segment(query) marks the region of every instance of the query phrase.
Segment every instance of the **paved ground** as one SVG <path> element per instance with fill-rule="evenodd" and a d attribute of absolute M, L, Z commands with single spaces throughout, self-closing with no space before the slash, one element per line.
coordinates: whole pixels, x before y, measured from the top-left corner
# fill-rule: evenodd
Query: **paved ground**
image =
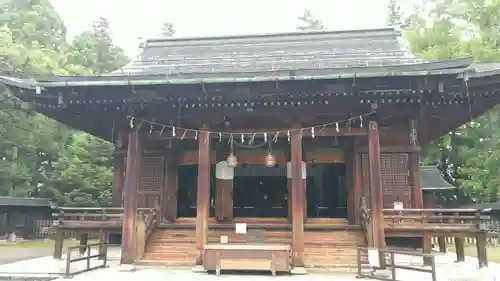
<path fill-rule="evenodd" d="M 109 281 L 115 279 L 122 281 L 135 281 L 139 279 L 152 280 L 165 280 L 172 277 L 176 280 L 189 279 L 195 279 L 199 281 L 214 281 L 218 280 L 239 281 L 252 278 L 252 281 L 270 280 L 274 277 L 267 275 L 257 275 L 223 274 L 218 277 L 212 274 L 200 273 L 194 273 L 189 269 L 176 269 L 157 267 L 139 267 L 133 272 L 125 272 L 120 270 L 119 264 L 120 248 L 110 248 L 109 268 L 92 271 L 74 276 L 71 281 Z M 454 263 L 455 255 L 450 253 L 448 254 L 436 254 L 437 281 L 500 281 L 500 264 L 491 263 L 488 269 L 477 269 L 477 259 L 468 257 L 464 263 Z M 65 269 L 65 260 L 56 261 L 49 256 L 15 262 L 8 264 L 0 265 L 0 281 L 9 280 L 1 277 L 10 276 L 31 276 L 30 281 L 41 281 L 40 277 L 60 277 Z M 352 281 L 356 279 L 355 275 L 329 273 L 325 274 L 310 273 L 304 276 L 280 276 L 276 278 L 286 281 L 304 280 L 311 281 Z M 396 276 L 399 281 L 431 281 L 431 274 L 398 270 Z M 420 258 L 397 257 L 397 263 L 406 265 L 419 266 L 423 263 Z M 86 267 L 86 262 L 72 264 L 71 271 L 73 272 Z M 98 265 L 103 261 L 93 260 L 91 266 Z M 0 249 L 0 256 L 4 256 L 3 250 L 8 248 Z M 75 253 L 75 257 L 80 254 Z M 34 249 L 26 249 L 31 251 Z"/>
<path fill-rule="evenodd" d="M 4 247 L 0 246 L 0 265 L 24 260 L 48 256 L 52 255 L 52 248 L 45 247 L 39 248 L 26 248 L 8 247 Z"/>

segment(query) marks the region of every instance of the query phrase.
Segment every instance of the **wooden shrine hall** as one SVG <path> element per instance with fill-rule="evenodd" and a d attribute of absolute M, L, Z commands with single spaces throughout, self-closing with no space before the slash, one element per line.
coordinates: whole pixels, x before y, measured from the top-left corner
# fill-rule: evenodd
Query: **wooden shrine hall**
<path fill-rule="evenodd" d="M 367 30 L 309 32 L 194 38 L 159 38 L 146 40 L 139 58 L 113 73 L 97 77 L 33 77 L 29 79 L 1 76 L 0 80 L 21 100 L 23 110 L 34 110 L 70 126 L 115 143 L 116 174 L 113 205 L 123 208 L 123 220 L 117 222 L 122 228 L 122 264 L 138 262 L 173 265 L 197 265 L 209 270 L 248 268 L 301 272 L 308 267 L 355 266 L 357 246 L 366 246 L 381 249 L 394 238 L 405 237 L 413 241 L 415 246 L 430 252 L 430 236 L 477 236 L 480 263 L 486 264 L 485 236 L 471 210 L 423 210 L 419 156 L 423 146 L 476 117 L 499 103 L 497 70 L 476 70 L 470 58 L 430 62 L 415 57 L 404 42 L 400 31 L 390 28 Z M 136 213 L 147 208 L 155 209 L 145 221 Z M 80 221 L 73 225 L 88 229 L 91 222 Z M 397 204 L 397 214 L 391 213 Z"/>

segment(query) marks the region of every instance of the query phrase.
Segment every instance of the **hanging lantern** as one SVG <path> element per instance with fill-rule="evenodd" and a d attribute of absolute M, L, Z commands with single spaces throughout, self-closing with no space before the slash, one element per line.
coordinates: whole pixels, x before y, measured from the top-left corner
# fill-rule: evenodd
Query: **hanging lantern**
<path fill-rule="evenodd" d="M 265 163 L 266 167 L 274 167 L 276 164 L 276 158 L 272 153 L 272 142 L 270 141 L 268 141 L 268 145 L 269 145 L 268 149 L 268 153 L 266 157 L 265 158 Z M 267 137 L 266 140 L 267 142 Z"/>
<path fill-rule="evenodd" d="M 231 152 L 228 156 L 226 160 L 227 164 L 227 166 L 231 168 L 235 168 L 237 166 L 238 162 L 237 157 Z"/>
<path fill-rule="evenodd" d="M 228 156 L 226 160 L 227 164 L 227 166 L 231 168 L 235 168 L 237 166 L 238 162 L 237 158 L 234 154 L 233 145 L 233 136 L 231 135 L 229 140 L 230 146 L 230 151 Z"/>
<path fill-rule="evenodd" d="M 276 158 L 273 154 L 269 152 L 265 158 L 265 163 L 266 167 L 274 167 L 276 164 Z"/>

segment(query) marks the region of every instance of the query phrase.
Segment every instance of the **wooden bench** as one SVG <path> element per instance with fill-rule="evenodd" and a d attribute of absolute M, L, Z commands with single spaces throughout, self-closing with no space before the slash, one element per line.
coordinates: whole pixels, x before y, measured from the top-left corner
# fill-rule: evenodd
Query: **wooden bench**
<path fill-rule="evenodd" d="M 222 270 L 265 270 L 270 271 L 274 275 L 278 272 L 289 272 L 291 268 L 291 260 L 290 251 L 291 249 L 289 245 L 275 244 L 211 244 L 205 246 L 203 263 L 206 270 L 211 271 L 215 271 L 218 276 Z"/>

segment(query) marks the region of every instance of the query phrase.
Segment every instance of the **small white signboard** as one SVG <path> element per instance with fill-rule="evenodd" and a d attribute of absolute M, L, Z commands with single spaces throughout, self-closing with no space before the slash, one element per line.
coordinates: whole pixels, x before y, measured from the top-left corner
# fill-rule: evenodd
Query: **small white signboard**
<path fill-rule="evenodd" d="M 373 267 L 380 267 L 380 264 L 379 253 L 378 249 L 368 249 L 368 261 L 370 266 Z"/>
<path fill-rule="evenodd" d="M 394 210 L 403 210 L 403 202 L 394 202 L 393 204 Z"/>
<path fill-rule="evenodd" d="M 220 236 L 220 243 L 223 244 L 227 244 L 228 242 L 228 237 L 227 235 L 224 235 Z"/>
<path fill-rule="evenodd" d="M 246 234 L 247 230 L 247 224 L 245 223 L 236 223 L 235 230 L 236 233 L 239 234 Z"/>

